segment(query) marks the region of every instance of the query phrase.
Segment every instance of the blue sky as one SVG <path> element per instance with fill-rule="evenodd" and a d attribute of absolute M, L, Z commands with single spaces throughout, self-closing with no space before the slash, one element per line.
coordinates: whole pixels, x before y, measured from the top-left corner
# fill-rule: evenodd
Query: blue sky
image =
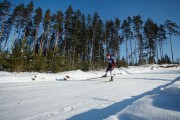
<path fill-rule="evenodd" d="M 66 11 L 69 5 L 73 5 L 72 6 L 74 10 L 80 9 L 82 13 L 83 13 L 87 16 L 89 14 L 93 15 L 93 13 L 97 11 L 102 19 L 104 21 L 109 19 L 113 19 L 117 17 L 123 21 L 125 19 L 129 16 L 140 15 L 141 15 L 144 21 L 148 19 L 148 18 L 152 18 L 155 23 L 160 24 L 164 24 L 165 21 L 169 19 L 170 20 L 180 25 L 180 17 L 179 13 L 180 9 L 180 0 L 33 0 L 35 8 L 39 7 L 40 6 L 43 10 L 45 13 L 45 10 L 50 9 L 52 14 L 53 12 L 54 14 L 57 10 L 61 10 L 64 12 Z M 180 49 L 179 47 L 180 43 L 180 38 L 178 37 L 173 37 L 173 43 L 174 59 L 179 58 L 180 58 L 180 53 L 179 55 Z M 31 0 L 10 0 L 14 5 L 18 5 L 20 3 L 28 4 Z M 170 53 L 169 36 L 168 39 L 164 46 L 164 52 L 168 54 L 170 57 Z M 122 53 L 124 54 L 125 49 L 122 46 Z"/>

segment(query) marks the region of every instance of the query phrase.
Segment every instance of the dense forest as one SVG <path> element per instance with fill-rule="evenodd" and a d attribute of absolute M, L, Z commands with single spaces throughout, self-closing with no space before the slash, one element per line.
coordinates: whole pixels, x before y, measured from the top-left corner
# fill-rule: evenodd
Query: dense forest
<path fill-rule="evenodd" d="M 68 70 L 73 70 L 78 69 L 87 70 L 101 68 L 107 64 L 105 59 L 106 53 L 112 54 L 116 59 L 117 67 L 132 65 L 141 65 L 147 63 L 157 63 L 161 64 L 166 63 L 175 63 L 176 61 L 173 56 L 172 36 L 179 36 L 180 30 L 178 25 L 170 20 L 167 20 L 163 23 L 158 25 L 150 18 L 144 21 L 140 15 L 128 17 L 124 21 L 119 18 L 114 18 L 109 20 L 103 21 L 97 11 L 92 15 L 85 15 L 79 10 L 75 10 L 70 5 L 64 13 L 60 10 L 52 14 L 50 9 L 43 12 L 42 7 L 34 8 L 33 2 L 31 2 L 27 5 L 21 4 L 15 6 L 7 0 L 3 0 L 0 4 L 0 70 L 13 71 L 28 71 L 51 72 L 58 72 Z M 169 40 L 171 53 L 170 57 L 164 53 L 163 46 L 166 40 Z M 126 46 L 125 56 L 120 55 L 122 54 L 121 48 L 122 44 Z"/>

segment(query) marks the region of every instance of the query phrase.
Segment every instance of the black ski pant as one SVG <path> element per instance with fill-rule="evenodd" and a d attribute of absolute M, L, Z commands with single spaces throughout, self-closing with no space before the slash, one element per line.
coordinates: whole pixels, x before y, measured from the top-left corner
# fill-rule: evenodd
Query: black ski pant
<path fill-rule="evenodd" d="M 112 64 L 108 64 L 108 66 L 106 70 L 106 74 L 108 71 L 112 72 Z"/>

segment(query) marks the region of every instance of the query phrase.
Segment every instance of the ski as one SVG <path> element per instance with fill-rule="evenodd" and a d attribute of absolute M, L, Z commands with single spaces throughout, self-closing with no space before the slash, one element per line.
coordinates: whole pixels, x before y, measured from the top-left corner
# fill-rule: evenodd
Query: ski
<path fill-rule="evenodd" d="M 86 80 L 90 80 L 102 78 L 106 78 L 109 77 L 108 78 L 112 76 L 105 76 L 107 77 L 100 76 L 102 77 L 96 77 L 85 79 Z"/>

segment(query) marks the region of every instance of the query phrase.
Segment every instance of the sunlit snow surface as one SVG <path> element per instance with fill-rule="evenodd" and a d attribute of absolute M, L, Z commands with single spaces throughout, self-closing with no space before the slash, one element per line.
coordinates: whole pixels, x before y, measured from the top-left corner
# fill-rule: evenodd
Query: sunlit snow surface
<path fill-rule="evenodd" d="M 180 67 L 161 68 L 156 65 L 148 65 L 144 66 L 123 68 L 116 68 L 113 73 L 114 75 L 114 82 L 107 82 L 111 77 L 93 79 L 103 75 L 105 70 L 84 72 L 80 70 L 63 72 L 61 73 L 40 73 L 32 72 L 18 73 L 0 72 L 0 120 L 72 120 L 100 120 L 104 119 L 109 120 L 180 120 Z M 63 80 L 65 76 L 69 76 L 69 80 Z"/>

